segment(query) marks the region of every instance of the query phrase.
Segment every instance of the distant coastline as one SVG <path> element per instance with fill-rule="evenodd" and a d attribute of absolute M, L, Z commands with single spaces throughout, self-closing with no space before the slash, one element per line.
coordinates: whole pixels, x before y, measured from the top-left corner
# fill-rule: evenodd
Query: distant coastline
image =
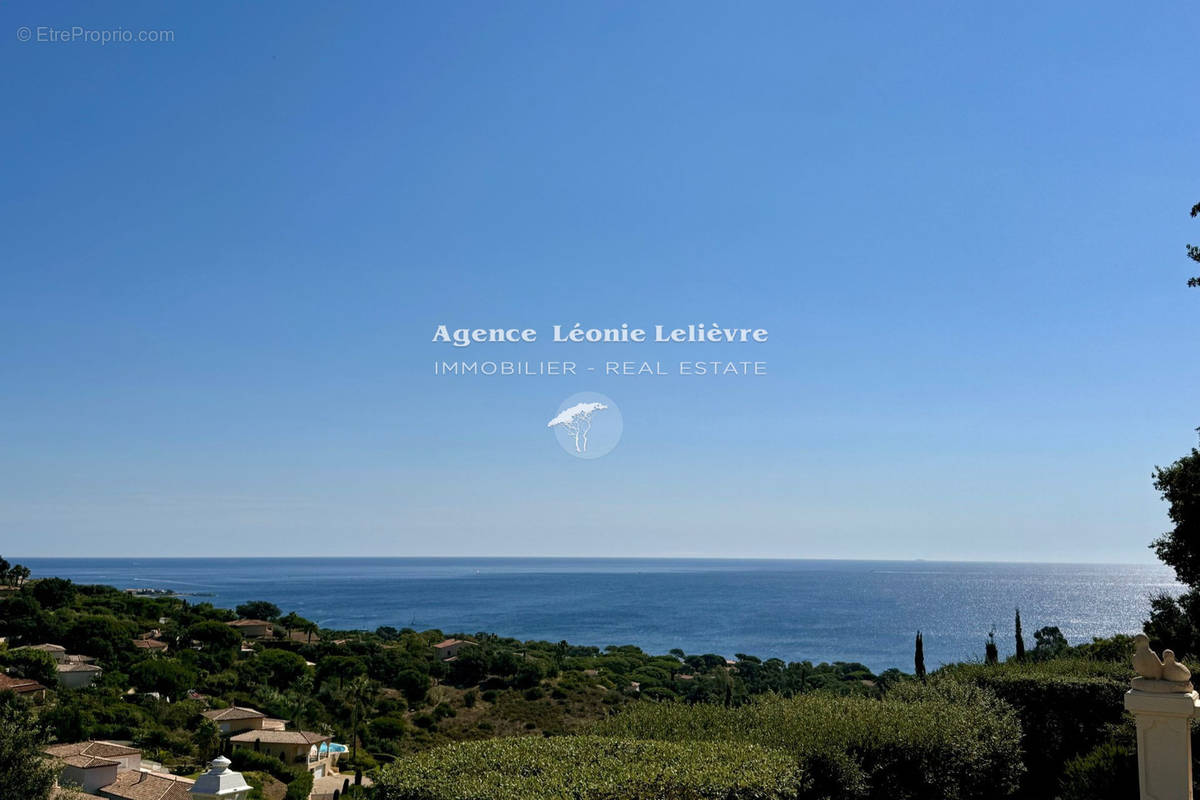
<path fill-rule="evenodd" d="M 37 577 L 60 576 L 82 584 L 106 584 L 121 589 L 163 589 L 190 600 L 229 607 L 262 599 L 292 610 L 328 629 L 369 631 L 385 626 L 469 632 L 488 631 L 525 640 L 565 641 L 598 647 L 635 645 L 649 652 L 713 652 L 732 658 L 740 652 L 793 661 L 860 662 L 879 672 L 894 667 L 911 670 L 913 634 L 922 629 L 929 666 L 981 659 L 987 632 L 1002 629 L 1018 606 L 1032 631 L 1043 625 L 1059 626 L 1072 645 L 1117 633 L 1135 633 L 1148 614 L 1151 594 L 1178 591 L 1171 570 L 1162 565 L 1040 564 L 977 562 L 727 559 L 549 558 L 138 558 L 133 559 L 21 558 Z M 1002 657 L 1012 644 L 1000 639 Z"/>

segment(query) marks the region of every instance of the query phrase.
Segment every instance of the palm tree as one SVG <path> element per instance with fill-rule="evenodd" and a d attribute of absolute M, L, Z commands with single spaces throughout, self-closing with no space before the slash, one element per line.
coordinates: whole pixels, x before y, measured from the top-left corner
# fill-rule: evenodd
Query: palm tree
<path fill-rule="evenodd" d="M 197 727 L 194 737 L 202 759 L 206 761 L 215 756 L 219 751 L 222 740 L 219 728 L 212 720 L 204 719 Z"/>
<path fill-rule="evenodd" d="M 285 698 L 290 718 L 298 730 L 303 728 L 302 721 L 307 718 L 308 707 L 313 687 L 313 676 L 307 672 L 294 682 L 290 691 L 286 693 Z"/>
<path fill-rule="evenodd" d="M 305 619 L 302 624 L 299 626 L 301 631 L 307 634 L 307 643 L 311 645 L 313 635 L 319 632 L 319 626 L 314 622 Z"/>
<path fill-rule="evenodd" d="M 348 683 L 343 693 L 343 699 L 351 707 L 352 717 L 352 760 L 357 764 L 358 731 L 362 719 L 372 706 L 376 695 L 377 689 L 376 685 L 365 676 L 357 676 Z"/>
<path fill-rule="evenodd" d="M 303 619 L 293 611 L 277 619 L 277 623 L 285 629 L 286 633 L 284 638 L 290 638 L 291 631 L 298 627 Z"/>

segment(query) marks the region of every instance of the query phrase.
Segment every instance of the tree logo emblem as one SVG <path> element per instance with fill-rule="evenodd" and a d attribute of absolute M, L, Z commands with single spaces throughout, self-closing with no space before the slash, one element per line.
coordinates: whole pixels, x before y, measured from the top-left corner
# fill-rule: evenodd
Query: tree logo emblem
<path fill-rule="evenodd" d="M 623 419 L 615 403 L 605 395 L 593 392 L 585 392 L 570 396 L 560 405 L 558 413 L 545 426 L 553 431 L 560 446 L 572 456 L 583 459 L 595 459 L 607 454 L 617 445 L 623 430 Z"/>

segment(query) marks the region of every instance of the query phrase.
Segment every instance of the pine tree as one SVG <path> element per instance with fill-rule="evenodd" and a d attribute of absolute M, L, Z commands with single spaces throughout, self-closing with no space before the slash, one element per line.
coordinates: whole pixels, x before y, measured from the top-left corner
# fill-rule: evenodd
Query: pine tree
<path fill-rule="evenodd" d="M 1017 607 L 1015 618 L 1015 638 L 1016 646 L 1015 659 L 1018 661 L 1023 661 L 1025 657 L 1025 644 L 1023 638 L 1021 620 L 1019 609 Z"/>
<path fill-rule="evenodd" d="M 915 646 L 915 673 L 918 678 L 924 680 L 926 675 L 926 670 L 924 661 L 923 644 L 922 634 L 919 630 L 916 635 Z"/>
<path fill-rule="evenodd" d="M 985 663 L 989 665 L 994 665 L 998 663 L 998 648 L 995 639 L 995 632 L 994 628 L 989 632 L 985 647 Z"/>

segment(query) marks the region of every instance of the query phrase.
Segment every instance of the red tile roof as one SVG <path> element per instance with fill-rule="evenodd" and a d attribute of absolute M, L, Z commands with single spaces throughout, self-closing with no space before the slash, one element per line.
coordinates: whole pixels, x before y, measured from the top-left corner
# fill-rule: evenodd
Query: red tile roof
<path fill-rule="evenodd" d="M 432 646 L 436 649 L 442 649 L 456 645 L 463 644 L 474 645 L 474 642 L 467 640 L 462 640 L 450 638 Z"/>
<path fill-rule="evenodd" d="M 17 694 L 28 694 L 46 690 L 46 687 L 39 683 L 29 679 L 13 677 L 0 673 L 0 691 L 12 691 Z"/>
<path fill-rule="evenodd" d="M 164 650 L 168 648 L 167 643 L 153 639 L 133 639 L 133 645 L 138 648 L 152 650 Z"/>
<path fill-rule="evenodd" d="M 332 737 L 309 731 L 289 731 L 255 730 L 238 734 L 230 737 L 230 741 L 242 743 L 259 741 L 263 743 L 296 744 L 306 744 L 310 745 L 322 742 L 332 741 Z"/>
<path fill-rule="evenodd" d="M 87 741 L 74 743 L 66 743 L 46 746 L 42 751 L 56 758 L 66 759 L 73 757 L 82 757 L 99 759 L 103 760 L 134 755 L 139 755 L 141 751 L 135 748 L 103 741 Z"/>
<path fill-rule="evenodd" d="M 105 795 L 126 800 L 192 800 L 188 790 L 195 782 L 178 776 L 171 776 L 158 773 L 135 771 L 127 771 L 119 774 L 115 782 L 101 788 Z"/>
<path fill-rule="evenodd" d="M 224 709 L 218 709 L 202 712 L 202 716 L 214 721 L 227 721 L 247 719 L 264 718 L 266 715 L 256 710 L 243 707 L 232 706 Z"/>

